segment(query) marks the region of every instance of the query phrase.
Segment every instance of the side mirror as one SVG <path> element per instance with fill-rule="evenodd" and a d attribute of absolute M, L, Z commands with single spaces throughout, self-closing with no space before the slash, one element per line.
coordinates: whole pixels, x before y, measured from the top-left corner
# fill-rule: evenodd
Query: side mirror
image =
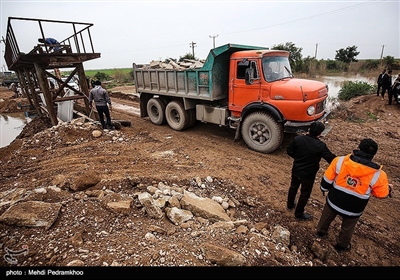
<path fill-rule="evenodd" d="M 247 68 L 245 72 L 245 82 L 248 86 L 249 85 L 253 84 L 254 76 L 254 69 L 252 68 Z"/>

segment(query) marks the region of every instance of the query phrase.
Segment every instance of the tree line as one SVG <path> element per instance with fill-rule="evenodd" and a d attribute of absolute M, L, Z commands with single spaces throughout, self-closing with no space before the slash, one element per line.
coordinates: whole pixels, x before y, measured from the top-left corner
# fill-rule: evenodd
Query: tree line
<path fill-rule="evenodd" d="M 275 45 L 270 49 L 289 51 L 290 55 L 289 57 L 292 69 L 293 72 L 300 73 L 307 73 L 311 75 L 316 72 L 321 72 L 323 73 L 327 71 L 334 72 L 347 72 L 350 68 L 350 64 L 354 62 L 358 62 L 357 57 L 360 53 L 355 45 L 336 50 L 335 60 L 326 59 L 318 60 L 314 57 L 306 56 L 308 57 L 303 58 L 301 53 L 303 48 L 297 47 L 291 42 L 286 42 L 288 43 Z M 400 69 L 400 62 L 395 60 L 394 56 L 387 56 L 382 58 L 382 60 L 374 59 L 362 61 L 361 70 L 374 70 L 383 67 L 389 69 Z"/>

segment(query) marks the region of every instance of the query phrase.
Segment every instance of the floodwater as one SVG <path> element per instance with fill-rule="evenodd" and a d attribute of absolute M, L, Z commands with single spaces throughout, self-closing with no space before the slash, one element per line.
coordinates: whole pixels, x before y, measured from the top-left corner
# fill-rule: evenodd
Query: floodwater
<path fill-rule="evenodd" d="M 0 148 L 9 145 L 20 133 L 26 124 L 30 122 L 32 118 L 26 117 L 24 113 L 12 113 L 8 114 L 0 114 Z M 312 79 L 317 80 L 323 82 L 327 84 L 329 88 L 329 93 L 328 91 L 329 98 L 327 104 L 327 109 L 332 109 L 336 103 L 335 98 L 337 98 L 339 92 L 342 86 L 344 81 L 356 81 L 365 82 L 369 83 L 373 85 L 376 83 L 375 79 L 369 78 L 359 75 L 354 75 L 350 76 L 321 76 Z"/>
<path fill-rule="evenodd" d="M 326 106 L 328 110 L 332 110 L 337 104 L 338 106 L 338 102 L 337 100 L 338 94 L 345 81 L 360 82 L 365 82 L 375 86 L 376 82 L 376 78 L 369 78 L 364 76 L 358 75 L 353 75 L 349 76 L 322 76 L 314 78 L 312 79 L 323 82 L 328 85 L 329 90 L 328 93 L 328 98 Z"/>
<path fill-rule="evenodd" d="M 20 113 L 16 113 L 0 114 L 0 148 L 7 146 L 19 135 L 25 126 L 25 125 L 31 121 L 31 118 L 24 116 L 26 115 L 22 112 Z"/>

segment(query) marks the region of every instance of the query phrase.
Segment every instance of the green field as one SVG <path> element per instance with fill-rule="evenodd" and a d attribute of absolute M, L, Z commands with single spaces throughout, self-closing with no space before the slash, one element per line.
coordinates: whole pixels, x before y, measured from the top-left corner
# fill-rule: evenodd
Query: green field
<path fill-rule="evenodd" d="M 85 75 L 89 77 L 93 77 L 97 72 L 103 73 L 109 76 L 112 76 L 116 73 L 114 72 L 119 72 L 123 74 L 128 74 L 134 69 L 130 68 L 117 68 L 112 69 L 105 69 L 89 70 L 85 70 Z"/>

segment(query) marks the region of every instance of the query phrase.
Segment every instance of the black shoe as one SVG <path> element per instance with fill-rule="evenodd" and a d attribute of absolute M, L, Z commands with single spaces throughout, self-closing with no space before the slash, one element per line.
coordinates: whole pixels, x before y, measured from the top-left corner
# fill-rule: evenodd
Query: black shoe
<path fill-rule="evenodd" d="M 293 205 L 287 205 L 287 209 L 289 210 L 293 210 L 295 208 L 296 204 L 291 204 Z"/>
<path fill-rule="evenodd" d="M 325 233 L 318 231 L 317 234 L 318 237 L 322 237 L 321 238 L 326 236 L 326 233 Z"/>
<path fill-rule="evenodd" d="M 334 246 L 334 247 L 336 251 L 340 252 L 344 251 L 348 251 L 351 249 L 351 245 L 350 243 L 347 247 L 343 247 L 337 244 Z"/>
<path fill-rule="evenodd" d="M 303 220 L 308 220 L 312 219 L 312 215 L 305 213 L 302 214 L 298 216 L 294 216 L 298 219 Z"/>

